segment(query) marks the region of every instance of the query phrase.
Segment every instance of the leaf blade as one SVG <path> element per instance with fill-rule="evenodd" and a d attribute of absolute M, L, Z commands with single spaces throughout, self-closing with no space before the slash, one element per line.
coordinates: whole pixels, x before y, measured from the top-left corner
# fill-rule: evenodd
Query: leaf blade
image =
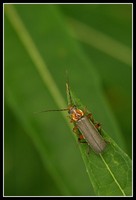
<path fill-rule="evenodd" d="M 95 153 L 91 151 L 90 155 L 87 155 L 86 150 L 85 148 L 81 146 L 82 155 L 84 162 L 85 160 L 86 169 L 87 171 L 95 191 L 97 195 L 104 196 L 131 196 L 132 194 L 132 168 L 131 161 L 127 154 L 125 154 L 111 138 L 107 137 L 107 133 L 106 136 L 103 130 L 104 138 L 109 141 L 108 142 L 106 149 L 103 153 L 99 155 L 95 155 Z M 108 185 L 111 184 L 111 186 Z"/>

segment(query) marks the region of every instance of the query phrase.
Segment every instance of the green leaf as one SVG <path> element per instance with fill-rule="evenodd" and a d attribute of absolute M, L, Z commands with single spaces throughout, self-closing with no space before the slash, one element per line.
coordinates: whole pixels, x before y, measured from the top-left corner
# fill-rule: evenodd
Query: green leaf
<path fill-rule="evenodd" d="M 87 144 L 80 144 L 80 148 L 83 159 L 85 163 L 87 173 L 88 173 L 91 182 L 94 188 L 95 193 L 99 196 L 131 196 L 132 190 L 132 165 L 131 160 L 127 154 L 121 150 L 117 144 L 112 140 L 104 130 L 100 130 L 103 137 L 107 144 L 107 145 L 103 152 L 97 155 L 97 154 L 92 151 L 88 154 L 87 149 Z M 67 92 L 68 100 L 70 95 L 72 98 L 72 102 L 78 102 L 78 108 L 82 109 L 86 107 L 80 102 L 80 100 L 75 98 L 72 92 Z M 89 111 L 86 112 L 89 113 Z"/>
<path fill-rule="evenodd" d="M 80 99 L 84 99 L 85 104 L 91 106 L 91 111 L 93 112 L 96 119 L 102 122 L 104 128 L 124 150 L 126 149 L 124 140 L 119 127 L 113 114 L 105 99 L 102 89 L 100 78 L 90 60 L 87 58 L 79 44 L 71 38 L 68 28 L 63 20 L 63 17 L 55 5 L 23 5 L 4 5 L 5 13 L 4 25 L 5 33 L 4 39 L 5 41 L 5 71 L 4 75 L 5 81 L 5 101 L 12 114 L 16 120 L 13 120 L 12 126 L 7 124 L 6 135 L 12 134 L 16 127 L 23 127 L 24 133 L 21 128 L 22 133 L 27 134 L 36 149 L 43 164 L 44 168 L 48 175 L 45 179 L 45 184 L 40 194 L 45 195 L 49 194 L 46 186 L 49 183 L 48 178 L 50 177 L 54 184 L 53 195 L 66 195 L 93 196 L 94 192 L 87 175 L 79 152 L 72 135 L 68 129 L 72 130 L 65 113 L 48 113 L 34 116 L 33 112 L 45 109 L 53 109 L 66 108 L 65 95 L 65 70 L 69 70 L 70 79 Z M 130 195 L 130 191 L 126 191 L 125 186 L 119 181 L 106 158 L 90 153 L 89 163 L 94 156 L 96 162 L 98 159 L 105 169 L 111 180 L 117 186 L 113 186 L 113 191 L 112 195 L 123 195 L 123 193 L 116 193 L 121 191 L 112 176 L 107 167 L 108 166 L 121 186 L 126 195 Z M 26 184 L 16 179 L 21 171 L 16 171 L 14 164 L 12 167 L 13 171 L 5 172 L 5 185 L 7 185 L 11 176 L 6 177 L 8 173 L 12 175 L 16 184 L 12 186 L 12 195 L 16 195 L 18 188 L 26 188 L 28 196 L 35 194 L 34 189 L 29 192 Z M 87 164 L 88 160 L 86 153 L 86 146 L 82 145 L 82 149 L 83 157 L 90 173 L 90 165 Z M 96 195 L 109 195 L 105 192 L 105 188 L 100 192 L 95 185 Z M 20 166 L 20 162 L 12 155 L 12 164 L 16 159 L 16 165 Z M 8 122 L 8 111 L 5 111 L 5 122 Z M 14 148 L 17 153 L 18 151 L 17 139 Z M 33 174 L 35 181 L 40 183 L 40 180 Z M 9 159 L 5 153 L 6 167 Z M 23 154 L 19 152 L 20 159 L 24 160 Z M 10 195 L 8 188 L 5 192 L 6 195 Z M 96 179 L 92 180 L 93 186 Z M 20 134 L 17 130 L 14 134 Z M 20 190 L 17 195 L 22 194 Z M 97 171 L 96 178 L 99 173 Z M 8 143 L 6 138 L 5 143 Z M 10 146 L 8 150 L 10 153 Z M 24 149 L 25 152 L 25 144 Z"/>
<path fill-rule="evenodd" d="M 118 146 L 114 141 L 108 138 L 109 143 L 108 143 L 106 148 L 103 153 L 99 154 L 101 155 L 96 155 L 95 153 L 91 152 L 89 156 L 88 154 L 87 156 L 86 147 L 82 148 L 82 155 L 85 162 L 86 168 L 87 171 L 93 186 L 96 194 L 102 196 L 131 196 L 132 194 L 132 168 L 131 161 L 127 154 L 124 153 Z"/>

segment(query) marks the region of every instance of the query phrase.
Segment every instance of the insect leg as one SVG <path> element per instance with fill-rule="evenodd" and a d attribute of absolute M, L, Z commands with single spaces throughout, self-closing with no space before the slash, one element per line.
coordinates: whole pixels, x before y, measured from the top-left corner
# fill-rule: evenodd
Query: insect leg
<path fill-rule="evenodd" d="M 76 133 L 76 134 L 78 138 L 78 142 L 83 143 L 87 143 L 83 136 L 78 129 L 76 125 L 75 125 L 73 129 L 73 132 Z"/>
<path fill-rule="evenodd" d="M 78 137 L 78 141 L 81 143 L 87 143 L 82 134 L 81 133 Z"/>
<path fill-rule="evenodd" d="M 94 119 L 91 113 L 90 113 L 88 114 L 87 115 L 88 120 L 89 118 L 94 124 Z"/>
<path fill-rule="evenodd" d="M 78 138 L 78 142 L 81 143 L 87 143 L 87 142 L 83 136 L 80 132 L 77 126 L 75 125 L 73 129 L 73 132 L 76 133 L 76 134 Z M 91 149 L 89 145 L 88 146 L 86 151 L 89 156 L 90 152 Z"/>
<path fill-rule="evenodd" d="M 78 136 L 79 132 L 78 134 L 79 131 L 76 125 L 75 125 L 73 129 L 73 132 L 77 134 Z"/>
<path fill-rule="evenodd" d="M 94 124 L 98 131 L 101 131 L 101 123 L 97 122 L 99 123 L 95 122 Z"/>

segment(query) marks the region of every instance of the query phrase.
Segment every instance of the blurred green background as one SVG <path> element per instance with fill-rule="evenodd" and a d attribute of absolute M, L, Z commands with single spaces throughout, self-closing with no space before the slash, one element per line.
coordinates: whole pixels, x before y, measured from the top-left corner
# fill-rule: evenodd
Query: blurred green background
<path fill-rule="evenodd" d="M 71 88 L 84 105 L 91 111 L 96 120 L 102 123 L 102 127 L 131 158 L 132 142 L 132 129 L 131 124 L 132 108 L 132 65 L 131 61 L 132 25 L 132 4 L 72 4 L 60 4 L 56 5 L 40 4 L 22 4 L 13 6 L 17 14 L 14 20 L 10 5 L 4 5 L 5 14 L 4 21 L 4 195 L 15 196 L 19 195 L 24 196 L 34 195 L 45 196 L 63 195 L 76 196 L 88 196 L 95 195 L 87 174 L 85 168 L 79 149 L 72 132 L 65 119 L 68 113 L 53 112 L 36 115 L 32 113 L 44 109 L 59 109 L 67 106 L 67 101 L 65 88 L 66 76 L 65 72 L 68 70 Z M 25 32 L 15 30 L 14 25 L 19 17 L 24 25 L 38 52 L 44 61 L 49 73 L 40 71 L 36 66 L 36 60 L 31 59 L 29 52 L 33 51 L 33 45 L 28 50 L 19 38 L 21 34 L 25 36 Z M 57 88 L 61 95 L 62 101 L 57 92 Z M 49 78 L 51 74 L 52 79 Z"/>

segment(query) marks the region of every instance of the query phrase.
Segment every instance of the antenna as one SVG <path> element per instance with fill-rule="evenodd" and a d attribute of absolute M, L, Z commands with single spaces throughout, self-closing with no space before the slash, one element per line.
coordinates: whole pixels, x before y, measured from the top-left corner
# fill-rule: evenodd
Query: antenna
<path fill-rule="evenodd" d="M 72 97 L 70 91 L 69 82 L 67 69 L 66 71 L 66 90 L 68 98 L 68 103 L 70 103 L 70 105 L 73 105 Z M 57 111 L 68 111 L 69 109 L 70 108 L 66 108 L 62 109 L 54 109 L 44 110 L 36 112 L 34 112 L 34 114 L 43 113 L 44 112 Z"/>
<path fill-rule="evenodd" d="M 52 110 L 54 109 L 48 110 L 44 110 L 36 112 L 33 113 L 36 114 L 44 112 L 57 111 L 66 111 L 70 109 L 66 108 L 64 109 L 56 109 Z"/>
<path fill-rule="evenodd" d="M 70 104 L 71 105 L 73 105 L 73 103 L 70 91 L 69 80 L 68 75 L 68 71 L 66 69 L 66 91 L 69 98 Z M 68 103 L 69 103 L 69 102 L 68 101 Z"/>

